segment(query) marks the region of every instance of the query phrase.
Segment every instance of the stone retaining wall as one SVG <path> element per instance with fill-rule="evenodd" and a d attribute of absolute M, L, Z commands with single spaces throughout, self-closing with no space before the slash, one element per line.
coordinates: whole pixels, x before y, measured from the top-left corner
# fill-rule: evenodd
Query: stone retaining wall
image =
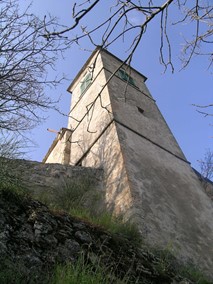
<path fill-rule="evenodd" d="M 75 190 L 79 190 L 83 187 L 87 200 L 93 194 L 98 192 L 100 195 L 103 194 L 103 169 L 97 169 L 64 165 L 55 163 L 47 164 L 42 163 L 34 161 L 24 160 L 23 159 L 11 160 L 1 159 L 0 162 L 1 173 L 2 177 L 7 176 L 11 180 L 18 183 L 27 188 L 34 197 L 39 197 L 40 200 L 43 195 L 43 199 L 48 197 L 49 201 L 52 197 L 53 200 L 58 198 L 63 191 Z M 100 206 L 104 206 L 103 205 L 100 200 Z M 90 203 L 92 202 L 90 199 Z"/>

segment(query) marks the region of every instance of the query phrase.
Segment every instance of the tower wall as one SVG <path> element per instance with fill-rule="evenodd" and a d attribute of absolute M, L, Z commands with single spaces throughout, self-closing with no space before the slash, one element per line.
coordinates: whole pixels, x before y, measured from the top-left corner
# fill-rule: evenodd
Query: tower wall
<path fill-rule="evenodd" d="M 70 165 L 79 165 L 89 167 L 104 168 L 104 199 L 106 208 L 117 215 L 129 215 L 128 211 L 132 204 L 131 194 L 126 172 L 124 165 L 115 123 L 113 117 L 110 98 L 106 81 L 106 71 L 104 68 L 101 55 L 97 53 L 87 63 L 75 81 L 69 89 L 73 97 L 68 127 L 74 130 L 71 137 Z M 88 72 L 92 72 L 92 84 L 81 95 L 81 85 L 85 76 L 87 76 Z M 123 216 L 127 219 L 129 216 Z M 95 69 L 89 68 L 91 66 Z"/>
<path fill-rule="evenodd" d="M 145 83 L 145 78 L 135 70 L 127 68 L 126 71 L 134 79 L 135 85 L 128 84 L 117 75 L 110 80 L 107 87 L 110 95 L 111 102 L 114 118 L 142 135 L 148 139 L 181 158 L 186 160 L 184 155 L 163 117 L 149 91 Z M 102 58 L 106 74 L 107 81 L 113 73 L 114 74 L 121 64 L 119 60 L 112 57 L 107 53 L 103 53 Z M 143 110 L 143 114 L 138 110 Z"/>
<path fill-rule="evenodd" d="M 86 153 L 92 146 L 95 142 L 102 134 L 102 133 L 108 126 L 112 120 L 112 114 L 109 96 L 107 88 L 102 89 L 105 82 L 106 82 L 105 73 L 104 73 L 102 61 L 100 56 L 95 57 L 95 67 L 93 67 L 94 63 L 94 57 L 91 61 L 90 60 L 82 71 L 80 75 L 74 83 L 69 89 L 70 92 L 72 92 L 72 102 L 70 116 L 68 124 L 68 128 L 73 129 L 71 140 L 71 147 L 70 164 L 74 165 L 79 162 Z M 83 93 L 81 93 L 81 85 L 84 79 L 87 74 L 91 74 L 92 78 L 92 83 L 87 87 Z"/>
<path fill-rule="evenodd" d="M 108 83 L 108 91 L 110 95 L 113 116 L 120 145 L 131 194 L 131 201 L 133 205 L 130 208 L 129 217 L 137 223 L 143 235 L 148 242 L 166 246 L 169 242 L 173 247 L 178 255 L 193 260 L 198 264 L 201 256 L 206 260 L 201 263 L 208 269 L 212 266 L 213 260 L 213 224 L 212 220 L 213 212 L 212 202 L 202 190 L 199 180 L 191 168 L 178 144 L 155 103 L 148 90 L 143 79 L 133 68 L 128 72 L 134 80 L 135 85 L 128 84 L 118 76 L 114 76 Z M 107 53 L 103 53 L 102 59 L 106 72 L 107 80 L 115 71 L 120 61 L 113 58 Z M 113 59 L 114 64 L 110 63 Z"/>
<path fill-rule="evenodd" d="M 69 136 L 70 150 L 66 160 L 69 164 L 103 168 L 105 173 L 104 180 L 105 184 L 104 197 L 106 206 L 115 214 L 122 214 L 127 219 L 134 221 L 138 226 L 144 238 L 149 242 L 165 247 L 169 243 L 176 251 L 178 257 L 192 259 L 201 267 L 211 272 L 213 260 L 213 225 L 212 221 L 213 209 L 211 201 L 202 190 L 198 178 L 192 170 L 178 144 L 155 103 L 145 84 L 146 78 L 135 70 L 126 66 L 117 58 L 105 50 L 97 49 L 88 60 L 68 89 L 72 94 L 72 103 L 68 127 L 72 132 Z M 86 76 L 90 73 L 92 74 L 91 80 L 82 93 Z"/>
<path fill-rule="evenodd" d="M 139 226 L 143 235 L 149 243 L 166 246 L 169 243 L 178 256 L 194 260 L 199 265 L 203 265 L 207 270 L 212 266 L 213 256 L 212 246 L 213 238 L 212 213 L 213 213 L 211 200 L 207 196 L 202 190 L 199 181 L 188 164 L 136 134 L 130 130 L 121 125 L 117 124 L 118 137 L 123 137 L 120 140 L 121 150 L 123 154 L 125 168 L 128 175 L 132 199 L 134 206 L 131 217 Z"/>
<path fill-rule="evenodd" d="M 47 163 L 57 163 L 69 165 L 70 163 L 70 147 L 71 149 L 70 140 L 71 133 L 70 129 L 64 128 L 62 128 L 53 142 L 49 150 L 44 158 L 42 162 Z"/>

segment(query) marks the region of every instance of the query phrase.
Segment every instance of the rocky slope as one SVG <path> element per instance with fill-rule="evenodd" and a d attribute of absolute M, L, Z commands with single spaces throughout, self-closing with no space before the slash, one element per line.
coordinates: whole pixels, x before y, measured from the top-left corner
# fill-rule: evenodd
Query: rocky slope
<path fill-rule="evenodd" d="M 49 210 L 46 206 L 39 202 L 24 196 L 15 194 L 7 190 L 1 190 L 0 194 L 0 279 L 2 284 L 33 283 L 51 283 L 51 273 L 57 263 L 62 263 L 69 262 L 74 263 L 83 252 L 85 261 L 95 266 L 97 263 L 113 273 L 116 277 L 121 279 L 128 275 L 128 283 L 197 283 L 179 276 L 177 269 L 178 265 L 173 257 L 166 257 L 163 262 L 162 256 L 155 255 L 145 248 L 138 248 L 130 241 L 119 235 L 112 235 L 99 227 L 93 225 L 73 217 L 64 212 L 54 212 Z M 15 275 L 9 281 L 1 275 L 2 270 Z M 111 283 L 119 283 L 114 278 Z M 20 282 L 17 282 L 17 275 L 19 275 Z M 198 282 L 201 283 L 209 283 L 207 282 Z"/>

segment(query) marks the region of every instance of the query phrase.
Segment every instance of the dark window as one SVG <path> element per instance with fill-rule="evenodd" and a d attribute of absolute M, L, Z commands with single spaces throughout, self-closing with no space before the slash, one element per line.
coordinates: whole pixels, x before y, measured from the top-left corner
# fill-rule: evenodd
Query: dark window
<path fill-rule="evenodd" d="M 92 75 L 93 74 L 89 73 L 88 74 L 87 73 L 83 79 L 83 81 L 82 81 L 80 86 L 81 94 L 84 92 L 91 83 L 92 81 Z"/>
<path fill-rule="evenodd" d="M 144 113 L 144 110 L 142 108 L 138 107 L 137 106 L 138 111 L 142 114 Z"/>
<path fill-rule="evenodd" d="M 123 80 L 134 86 L 136 86 L 134 80 L 127 72 L 122 69 L 121 68 L 118 72 L 118 76 Z"/>

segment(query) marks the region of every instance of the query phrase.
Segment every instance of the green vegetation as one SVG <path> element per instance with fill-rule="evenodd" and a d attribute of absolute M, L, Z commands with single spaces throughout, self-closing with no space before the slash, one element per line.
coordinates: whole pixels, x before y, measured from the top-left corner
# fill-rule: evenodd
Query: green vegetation
<path fill-rule="evenodd" d="M 68 212 L 73 208 L 84 207 L 89 206 L 94 208 L 96 204 L 100 199 L 98 193 L 93 190 L 94 186 L 94 182 L 88 176 L 83 178 L 75 179 L 68 184 L 65 181 L 58 190 L 54 190 L 53 192 L 38 192 L 35 196 L 36 198 L 47 205 L 52 209 L 61 210 Z M 93 206 L 90 205 L 93 201 Z"/>
<path fill-rule="evenodd" d="M 10 283 L 15 283 L 19 284 L 23 283 L 23 276 L 21 272 L 17 266 L 16 265 L 12 265 L 12 262 L 7 259 L 4 259 L 4 261 L 1 261 L 0 264 L 0 283 L 5 283 L 3 284 Z M 26 278 L 25 279 L 26 281 Z"/>
<path fill-rule="evenodd" d="M 8 257 L 6 257 L 1 259 L 0 264 L 0 283 L 3 284 L 27 284 L 25 283 L 32 284 L 40 284 L 38 283 L 47 284 L 52 284 L 49 280 L 50 278 L 49 273 L 44 273 L 44 271 L 39 271 L 39 274 L 36 268 L 29 270 L 21 261 L 17 262 L 15 262 L 11 259 Z"/>
<path fill-rule="evenodd" d="M 17 199 L 17 201 L 24 196 L 29 195 L 29 190 L 26 189 L 23 185 L 19 176 L 16 174 L 11 173 L 11 166 L 13 162 L 14 161 L 3 158 L 0 157 L 0 191 L 4 191 L 6 195 L 7 193 L 8 198 Z"/>
<path fill-rule="evenodd" d="M 184 277 L 191 280 L 192 281 L 197 284 L 209 284 L 213 283 L 209 281 L 203 273 L 192 264 L 191 265 L 187 265 L 181 269 L 179 273 Z"/>
<path fill-rule="evenodd" d="M 64 210 L 71 215 L 84 220 L 92 224 L 99 226 L 113 234 L 119 234 L 129 239 L 136 244 L 141 243 L 141 236 L 138 231 L 135 225 L 129 222 L 125 222 L 121 216 L 117 217 L 113 216 L 110 212 L 102 209 L 98 211 L 98 203 L 102 204 L 101 196 L 98 192 L 93 190 L 93 185 L 92 181 L 88 178 L 84 178 L 84 180 L 74 181 L 70 184 L 66 184 L 53 196 L 46 194 L 37 195 L 37 199 L 41 201 L 47 205 L 50 209 L 58 211 Z"/>
<path fill-rule="evenodd" d="M 19 183 L 19 180 L 17 176 L 11 173 L 11 165 L 12 161 L 3 157 L 0 157 L 0 188 L 8 188 L 8 190 L 11 190 L 11 188 L 17 188 Z"/>
<path fill-rule="evenodd" d="M 119 235 L 128 239 L 137 246 L 140 245 L 145 254 L 149 254 L 152 260 L 149 265 L 155 276 L 159 280 L 151 282 L 145 280 L 142 284 L 149 283 L 168 283 L 172 279 L 176 279 L 180 283 L 186 283 L 209 284 L 211 283 L 204 275 L 191 265 L 185 266 L 180 265 L 172 253 L 172 246 L 168 246 L 165 250 L 159 250 L 144 246 L 141 242 L 141 238 L 135 226 L 129 223 L 125 223 L 121 217 L 119 218 L 114 217 L 109 213 L 102 211 L 101 213 L 94 210 L 95 205 L 101 202 L 101 198 L 97 192 L 92 191 L 92 183 L 86 179 L 84 182 L 79 181 L 63 187 L 55 199 L 51 196 L 45 195 L 40 196 L 40 200 L 44 202 L 54 211 L 64 210 L 73 216 L 75 216 L 94 225 L 102 227 L 113 235 Z M 130 281 L 129 274 L 132 268 L 122 277 L 117 276 L 116 264 L 111 265 L 110 267 L 104 266 L 102 260 L 103 256 L 99 255 L 94 255 L 94 261 L 89 260 L 82 254 L 76 262 L 56 265 L 54 270 L 47 271 L 43 273 L 42 284 L 46 283 L 51 284 L 87 284 L 94 283 L 101 284 L 116 283 L 121 284 L 134 283 Z M 37 275 L 36 271 L 28 271 L 24 265 L 20 263 L 15 263 L 6 259 L 0 260 L 0 283 L 9 284 L 42 283 L 37 279 L 42 275 Z M 5 176 L 0 182 L 0 192 L 2 191 L 8 200 L 23 203 L 27 194 L 19 179 L 9 179 Z M 103 255 L 109 259 L 110 255 Z"/>
<path fill-rule="evenodd" d="M 40 284 L 38 283 L 47 284 L 109 284 L 113 283 L 118 284 L 124 284 L 133 283 L 129 277 L 129 271 L 121 278 L 116 277 L 115 272 L 116 267 L 110 269 L 101 265 L 101 257 L 97 257 L 94 263 L 89 263 L 82 254 L 76 263 L 57 264 L 53 270 L 45 271 L 29 271 L 24 264 L 10 261 L 8 258 L 0 262 L 0 283 L 5 284 Z M 147 284 L 156 283 L 174 283 L 207 284 L 211 284 L 211 282 L 195 268 L 192 266 L 187 266 L 184 268 L 180 269 L 180 267 L 173 267 L 174 263 L 165 262 L 161 258 L 158 276 L 151 281 L 144 279 L 144 282 L 134 282 L 137 283 Z M 169 282 L 173 279 L 176 279 L 176 282 Z M 176 272 L 173 275 L 175 268 Z M 171 274 L 174 276 L 170 278 Z"/>
<path fill-rule="evenodd" d="M 103 212 L 98 215 L 94 215 L 87 209 L 80 207 L 72 207 L 69 211 L 70 214 L 86 221 L 92 224 L 99 226 L 113 234 L 117 234 L 122 236 L 130 240 L 136 244 L 138 245 L 142 242 L 141 236 L 138 231 L 138 230 L 135 225 L 129 222 L 124 222 L 122 218 L 120 217 L 115 217 L 107 211 Z"/>
<path fill-rule="evenodd" d="M 128 283 L 128 279 L 127 275 L 122 279 L 120 279 L 116 278 L 112 270 L 110 272 L 105 268 L 107 267 L 103 268 L 100 264 L 98 259 L 95 264 L 89 264 L 84 258 L 83 253 L 82 255 L 75 264 L 68 263 L 65 265 L 57 265 L 53 276 L 51 280 L 51 284 L 107 284 L 115 283 L 120 284 L 126 284 Z"/>

